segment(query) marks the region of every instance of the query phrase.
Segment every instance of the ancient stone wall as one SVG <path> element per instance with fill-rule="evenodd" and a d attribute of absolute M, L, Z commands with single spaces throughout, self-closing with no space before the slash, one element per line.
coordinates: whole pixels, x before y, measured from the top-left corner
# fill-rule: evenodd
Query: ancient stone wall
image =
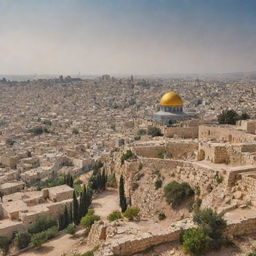
<path fill-rule="evenodd" d="M 171 138 L 175 137 L 178 138 L 193 138 L 193 139 L 198 137 L 198 127 L 169 127 L 164 129 L 164 136 Z"/>
<path fill-rule="evenodd" d="M 198 147 L 198 143 L 193 141 L 185 141 L 179 142 L 173 141 L 175 142 L 168 142 L 164 145 L 161 145 L 157 146 L 153 145 L 137 146 L 133 147 L 133 150 L 138 156 L 150 158 L 163 158 L 178 159 L 182 159 L 184 160 L 188 158 L 192 159 L 195 158 L 195 152 L 197 151 Z"/>
<path fill-rule="evenodd" d="M 199 126 L 199 134 L 198 136 L 200 140 L 210 140 L 218 142 L 228 142 L 232 144 L 235 143 L 255 142 L 256 140 L 256 136 L 252 134 L 246 133 L 244 131 L 238 130 L 229 126 L 209 126 L 201 125 L 203 126 Z"/>

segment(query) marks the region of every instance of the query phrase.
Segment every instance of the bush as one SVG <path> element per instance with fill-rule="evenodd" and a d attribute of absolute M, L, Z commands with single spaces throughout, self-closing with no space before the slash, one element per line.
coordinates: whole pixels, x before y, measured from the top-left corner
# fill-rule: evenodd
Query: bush
<path fill-rule="evenodd" d="M 57 222 L 49 217 L 47 216 L 41 216 L 39 217 L 38 217 L 35 223 L 29 227 L 28 231 L 29 233 L 34 234 L 44 231 L 54 226 L 57 226 Z"/>
<path fill-rule="evenodd" d="M 53 123 L 49 120 L 44 120 L 42 123 L 46 125 L 51 126 L 52 124 Z"/>
<path fill-rule="evenodd" d="M 66 229 L 66 233 L 72 235 L 74 235 L 76 232 L 76 226 L 73 224 L 69 224 L 67 228 Z"/>
<path fill-rule="evenodd" d="M 164 187 L 164 191 L 166 199 L 166 201 L 174 207 L 177 207 L 182 202 L 189 197 L 194 194 L 194 192 L 188 183 L 179 183 L 175 181 L 173 181 Z"/>
<path fill-rule="evenodd" d="M 129 159 L 137 159 L 137 157 L 131 150 L 127 150 L 126 153 L 121 156 L 121 165 L 122 165 L 125 163 L 123 162 Z"/>
<path fill-rule="evenodd" d="M 218 214 L 211 209 L 203 209 L 205 210 L 198 211 L 195 215 L 193 219 L 194 222 L 199 225 L 212 240 L 210 245 L 212 249 L 216 249 L 220 247 L 222 245 L 223 241 L 223 232 L 226 227 L 226 222 L 222 217 L 222 216 Z"/>
<path fill-rule="evenodd" d="M 236 111 L 232 110 L 225 110 L 219 115 L 218 116 L 218 122 L 221 124 L 229 124 L 233 125 L 239 120 L 245 120 L 250 119 L 250 116 L 246 113 L 242 113 L 240 116 Z"/>
<path fill-rule="evenodd" d="M 9 250 L 10 241 L 9 241 L 7 237 L 3 236 L 0 236 L 0 247 L 3 253 L 3 255 L 7 255 L 7 254 Z"/>
<path fill-rule="evenodd" d="M 25 231 L 21 231 L 17 233 L 16 232 L 15 239 L 15 243 L 18 248 L 21 249 L 28 247 L 28 246 L 31 241 L 31 234 L 29 232 Z"/>
<path fill-rule="evenodd" d="M 75 127 L 72 131 L 72 134 L 76 134 L 74 135 L 79 134 L 79 130 L 76 128 Z"/>
<path fill-rule="evenodd" d="M 118 219 L 122 219 L 123 218 L 121 212 L 119 211 L 113 211 L 112 213 L 108 215 L 108 219 L 110 222 L 114 221 Z"/>
<path fill-rule="evenodd" d="M 48 238 L 46 232 L 43 231 L 43 232 L 38 233 L 33 235 L 31 239 L 32 245 L 35 247 L 39 247 L 48 240 Z"/>
<path fill-rule="evenodd" d="M 161 212 L 161 213 L 158 214 L 158 218 L 159 220 L 163 220 L 166 219 L 166 215 L 165 214 Z"/>
<path fill-rule="evenodd" d="M 248 254 L 246 255 L 248 256 L 256 256 L 256 253 L 250 253 Z"/>
<path fill-rule="evenodd" d="M 147 134 L 147 131 L 144 129 L 140 129 L 137 131 L 137 135 L 142 136 Z"/>
<path fill-rule="evenodd" d="M 185 252 L 194 255 L 200 255 L 204 253 L 208 248 L 209 244 L 209 239 L 207 235 L 202 228 L 192 228 L 185 231 L 182 237 L 182 241 L 183 247 Z"/>
<path fill-rule="evenodd" d="M 100 220 L 100 217 L 98 215 L 94 215 L 94 210 L 90 209 L 89 209 L 87 214 L 81 219 L 81 225 L 86 228 L 90 228 L 94 223 L 95 222 Z"/>
<path fill-rule="evenodd" d="M 36 135 L 41 135 L 44 131 L 42 127 L 35 127 L 37 128 L 33 128 L 29 130 L 28 131 L 28 132 L 33 134 Z"/>
<path fill-rule="evenodd" d="M 162 136 L 162 134 L 160 128 L 156 127 L 149 127 L 147 131 L 147 134 L 153 136 L 151 137 Z"/>
<path fill-rule="evenodd" d="M 50 239 L 55 238 L 58 233 L 58 227 L 56 226 L 54 226 L 50 228 L 45 231 L 47 236 L 47 240 Z"/>
<path fill-rule="evenodd" d="M 124 213 L 124 217 L 129 218 L 127 219 L 132 220 L 139 215 L 140 209 L 136 207 L 129 207 L 129 209 L 128 207 Z"/>
<path fill-rule="evenodd" d="M 156 190 L 162 187 L 162 180 L 160 179 L 158 179 L 156 180 L 154 186 L 155 184 L 155 188 Z"/>

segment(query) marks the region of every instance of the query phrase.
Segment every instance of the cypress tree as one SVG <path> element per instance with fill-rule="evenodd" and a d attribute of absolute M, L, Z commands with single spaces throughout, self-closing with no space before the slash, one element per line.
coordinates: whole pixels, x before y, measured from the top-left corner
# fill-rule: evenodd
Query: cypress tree
<path fill-rule="evenodd" d="M 125 195 L 124 184 L 124 179 L 122 175 L 121 174 L 119 185 L 119 195 L 120 205 L 122 212 L 126 212 L 125 211 L 127 208 L 127 204 Z"/>
<path fill-rule="evenodd" d="M 85 205 L 83 203 L 83 190 L 80 194 L 79 203 L 80 207 L 79 205 L 79 217 L 80 219 L 85 215 L 83 215 L 85 211 Z"/>
<path fill-rule="evenodd" d="M 82 202 L 84 207 L 83 208 L 83 215 L 84 217 L 87 213 L 88 209 L 87 204 L 88 206 L 87 201 L 87 191 L 85 185 L 83 187 Z"/>
<path fill-rule="evenodd" d="M 71 204 L 69 214 L 69 224 L 72 223 L 73 223 L 73 208 Z"/>
<path fill-rule="evenodd" d="M 69 217 L 67 205 L 65 205 L 64 210 L 64 228 L 66 228 L 68 226 L 69 222 Z"/>
<path fill-rule="evenodd" d="M 79 214 L 79 206 L 75 191 L 73 191 L 73 216 L 74 224 L 77 225 L 78 225 L 80 221 Z"/>
<path fill-rule="evenodd" d="M 71 176 L 70 179 L 70 185 L 69 183 L 70 187 L 74 188 L 73 187 L 73 176 Z"/>
<path fill-rule="evenodd" d="M 64 214 L 60 214 L 59 216 L 58 223 L 59 227 L 59 231 L 63 230 L 65 227 L 65 219 Z"/>

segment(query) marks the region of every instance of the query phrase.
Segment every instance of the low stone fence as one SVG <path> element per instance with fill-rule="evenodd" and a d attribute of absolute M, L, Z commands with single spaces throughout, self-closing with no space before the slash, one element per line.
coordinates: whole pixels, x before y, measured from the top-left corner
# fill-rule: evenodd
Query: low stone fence
<path fill-rule="evenodd" d="M 103 245 L 100 251 L 95 255 L 100 256 L 127 256 L 144 251 L 150 247 L 159 245 L 167 242 L 178 241 L 180 238 L 182 232 L 190 228 L 195 227 L 193 223 L 192 219 L 185 219 L 177 222 L 173 225 L 162 232 L 151 234 L 153 233 L 145 233 L 132 237 L 128 235 L 121 239 L 107 240 Z M 254 217 L 250 217 L 235 221 L 229 220 L 227 222 L 227 227 L 225 233 L 226 236 L 232 239 L 233 236 L 247 235 L 256 232 L 256 216 Z M 95 237 L 94 240 L 95 243 Z"/>

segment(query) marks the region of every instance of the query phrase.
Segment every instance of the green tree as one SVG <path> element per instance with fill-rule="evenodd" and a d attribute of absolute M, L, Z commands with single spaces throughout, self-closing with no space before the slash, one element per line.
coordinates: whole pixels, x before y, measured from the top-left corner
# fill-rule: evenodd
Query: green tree
<path fill-rule="evenodd" d="M 73 210 L 73 216 L 74 222 L 77 226 L 78 225 L 80 221 L 79 214 L 79 206 L 75 191 L 73 191 L 73 208 L 72 206 Z"/>
<path fill-rule="evenodd" d="M 31 234 L 27 231 L 21 231 L 17 233 L 16 232 L 15 239 L 15 243 L 18 248 L 21 249 L 28 247 L 29 244 L 31 240 Z"/>
<path fill-rule="evenodd" d="M 228 124 L 233 125 L 235 124 L 238 119 L 239 121 L 239 116 L 237 112 L 233 110 L 225 110 L 220 114 L 219 114 L 217 118 L 218 118 L 218 122 L 221 124 Z"/>
<path fill-rule="evenodd" d="M 66 204 L 64 207 L 64 228 L 66 228 L 68 226 L 70 219 L 67 206 Z"/>
<path fill-rule="evenodd" d="M 160 128 L 156 127 L 149 127 L 147 131 L 147 134 L 153 136 L 151 137 L 162 136 L 163 135 Z"/>
<path fill-rule="evenodd" d="M 216 249 L 220 247 L 222 245 L 223 241 L 223 233 L 226 227 L 226 222 L 221 215 L 216 213 L 216 212 L 209 208 L 207 209 L 199 210 L 195 215 L 192 220 L 201 227 L 211 239 L 211 241 L 210 245 L 212 249 Z"/>
<path fill-rule="evenodd" d="M 65 219 L 64 214 L 60 214 L 58 217 L 58 223 L 59 231 L 63 230 L 65 227 Z"/>
<path fill-rule="evenodd" d="M 122 175 L 121 174 L 119 185 L 119 199 L 120 203 L 119 204 L 121 208 L 121 211 L 124 212 L 125 212 L 125 211 L 127 208 L 127 204 L 125 195 L 124 184 L 124 179 Z"/>
<path fill-rule="evenodd" d="M 250 115 L 244 112 L 244 113 L 241 114 L 239 119 L 241 120 L 245 120 L 250 119 Z"/>

